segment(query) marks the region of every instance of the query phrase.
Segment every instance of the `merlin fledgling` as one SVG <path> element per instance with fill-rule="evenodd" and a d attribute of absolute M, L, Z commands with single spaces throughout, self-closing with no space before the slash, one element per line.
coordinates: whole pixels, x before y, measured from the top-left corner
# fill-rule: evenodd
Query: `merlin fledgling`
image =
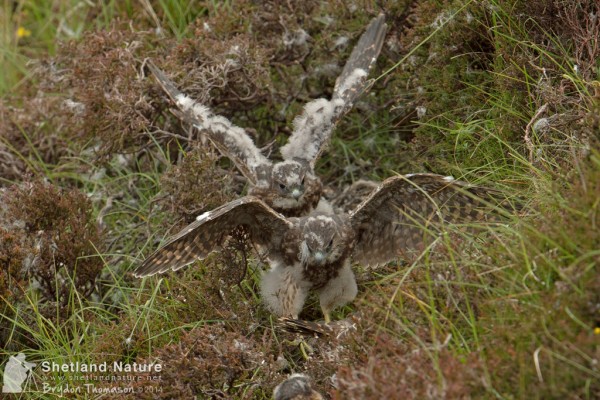
<path fill-rule="evenodd" d="M 252 196 L 240 198 L 202 215 L 147 258 L 135 272 L 137 278 L 179 269 L 218 250 L 225 242 L 230 232 L 242 225 L 248 233 L 249 240 L 266 252 L 270 268 L 261 278 L 261 295 L 268 309 L 277 316 L 297 318 L 310 291 L 314 290 L 318 294 L 325 321 L 329 323 L 331 310 L 352 301 L 358 292 L 351 266 L 351 259 L 366 266 L 382 264 L 398 258 L 412 258 L 437 236 L 445 224 L 486 220 L 489 215 L 489 204 L 495 201 L 495 191 L 469 185 L 451 178 L 432 174 L 414 174 L 388 178 L 349 214 L 328 214 L 316 212 L 304 217 L 286 217 L 275 211 L 259 198 Z"/>
<path fill-rule="evenodd" d="M 321 199 L 322 191 L 322 184 L 314 171 L 315 164 L 323 150 L 327 147 L 333 130 L 338 122 L 352 107 L 355 102 L 369 87 L 367 77 L 381 50 L 387 28 L 383 15 L 379 15 L 368 26 L 353 50 L 345 66 L 336 81 L 331 99 L 320 98 L 309 102 L 304 107 L 303 111 L 293 122 L 294 129 L 286 145 L 281 148 L 282 162 L 273 162 L 264 156 L 243 128 L 233 125 L 228 119 L 214 114 L 205 106 L 196 102 L 178 90 L 172 81 L 149 60 L 147 64 L 159 84 L 180 110 L 180 117 L 204 133 L 221 153 L 232 160 L 241 173 L 246 177 L 250 185 L 248 193 L 261 199 L 273 209 L 289 217 L 306 215 L 314 210 L 332 213 L 332 207 Z"/>

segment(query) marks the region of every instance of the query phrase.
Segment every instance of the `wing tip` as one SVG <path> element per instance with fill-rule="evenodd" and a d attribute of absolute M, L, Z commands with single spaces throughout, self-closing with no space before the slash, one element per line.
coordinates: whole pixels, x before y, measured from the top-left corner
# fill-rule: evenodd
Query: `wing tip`
<path fill-rule="evenodd" d="M 155 265 L 144 263 L 135 270 L 133 272 L 134 277 L 138 278 L 142 278 L 152 276 L 160 272 L 161 272 L 159 267 Z"/>
<path fill-rule="evenodd" d="M 177 101 L 177 97 L 183 95 L 183 93 L 179 91 L 172 80 L 168 78 L 164 72 L 150 60 L 147 60 L 146 64 L 148 68 L 151 72 L 156 80 L 162 88 L 173 101 Z"/>
<path fill-rule="evenodd" d="M 385 22 L 385 13 L 381 12 L 382 13 L 379 13 L 377 17 L 373 18 L 370 23 L 366 30 L 367 31 L 372 29 L 376 32 L 376 36 L 380 39 L 384 36 L 386 31 L 387 31 L 388 26 Z"/>

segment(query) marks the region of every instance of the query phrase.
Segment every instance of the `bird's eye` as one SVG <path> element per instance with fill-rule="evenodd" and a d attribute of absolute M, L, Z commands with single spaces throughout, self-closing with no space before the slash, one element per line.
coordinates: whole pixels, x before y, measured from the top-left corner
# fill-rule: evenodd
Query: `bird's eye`
<path fill-rule="evenodd" d="M 329 248 L 329 251 L 332 247 L 334 242 L 333 238 L 332 238 L 329 243 L 327 247 L 328 250 Z"/>
<path fill-rule="evenodd" d="M 301 184 L 302 185 L 304 185 L 305 181 L 305 177 L 302 177 Z"/>
<path fill-rule="evenodd" d="M 281 190 L 285 190 L 286 189 L 286 185 L 282 183 L 279 183 L 279 187 Z"/>

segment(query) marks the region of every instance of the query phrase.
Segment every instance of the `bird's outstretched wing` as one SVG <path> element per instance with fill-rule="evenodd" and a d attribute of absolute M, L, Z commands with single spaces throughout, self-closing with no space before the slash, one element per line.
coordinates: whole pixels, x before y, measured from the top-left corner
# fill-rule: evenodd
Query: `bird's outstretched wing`
<path fill-rule="evenodd" d="M 322 152 L 329 142 L 333 130 L 338 121 L 351 109 L 356 99 L 368 89 L 367 76 L 381 50 L 387 27 L 384 21 L 384 15 L 380 14 L 369 25 L 354 48 L 342 72 L 336 81 L 331 101 L 323 98 L 314 100 L 306 104 L 303 111 L 294 121 L 294 130 L 287 144 L 281 148 L 281 153 L 284 159 L 291 160 L 302 160 L 308 163 L 313 167 Z"/>
<path fill-rule="evenodd" d="M 412 174 L 403 176 L 395 176 L 386 180 L 363 201 L 351 214 L 350 219 L 357 238 L 353 254 L 355 260 L 365 265 L 375 265 L 387 262 L 416 250 L 422 250 L 425 244 L 437 235 L 443 223 L 457 224 L 498 219 L 495 206 L 502 195 L 496 190 L 473 186 L 448 177 L 432 174 Z"/>
<path fill-rule="evenodd" d="M 243 128 L 234 125 L 226 118 L 212 113 L 209 108 L 195 101 L 178 90 L 172 81 L 157 67 L 149 60 L 147 65 L 161 87 L 182 112 L 177 115 L 207 135 L 211 141 L 223 155 L 231 159 L 242 174 L 252 182 L 256 183 L 256 171 L 263 167 L 271 164 L 269 160 L 263 155 Z"/>
<path fill-rule="evenodd" d="M 285 231 L 292 225 L 287 219 L 267 206 L 263 201 L 251 196 L 247 196 L 228 203 L 216 209 L 200 215 L 196 220 L 171 238 L 166 243 L 144 260 L 134 273 L 136 277 L 143 277 L 165 272 L 169 270 L 177 270 L 191 263 L 196 260 L 206 258 L 211 252 L 218 250 L 229 233 L 237 227 L 242 225 L 248 228 L 250 235 L 250 240 L 260 245 L 277 247 Z"/>
<path fill-rule="evenodd" d="M 339 98 L 351 107 L 355 100 L 367 89 L 366 78 L 374 64 L 382 48 L 387 28 L 384 15 L 380 14 L 379 16 L 372 20 L 354 48 L 342 72 L 338 77 L 334 86 L 333 99 Z"/>
<path fill-rule="evenodd" d="M 349 213 L 352 211 L 366 199 L 370 193 L 378 187 L 380 182 L 365 180 L 361 179 L 346 187 L 342 192 L 332 199 L 332 205 L 337 209 L 345 213 Z"/>

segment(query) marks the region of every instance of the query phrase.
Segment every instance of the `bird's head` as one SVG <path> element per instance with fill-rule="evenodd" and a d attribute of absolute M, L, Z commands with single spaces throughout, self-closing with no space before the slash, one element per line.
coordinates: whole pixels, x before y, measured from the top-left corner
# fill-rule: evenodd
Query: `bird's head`
<path fill-rule="evenodd" d="M 302 236 L 300 246 L 299 258 L 303 265 L 321 265 L 333 263 L 338 260 L 347 252 L 349 243 L 351 242 L 352 237 L 343 218 L 335 215 L 317 214 L 304 219 L 301 225 L 302 229 Z"/>
<path fill-rule="evenodd" d="M 274 389 L 273 396 L 274 400 L 323 400 L 323 396 L 312 388 L 310 378 L 303 374 L 293 374 L 287 379 L 281 383 Z"/>
<path fill-rule="evenodd" d="M 322 187 L 322 183 L 313 173 L 309 165 L 305 163 L 292 160 L 287 160 L 273 165 L 266 186 L 253 188 L 250 193 L 258 195 L 262 198 L 275 210 L 287 216 L 300 216 L 306 214 L 315 208 L 320 198 Z"/>

